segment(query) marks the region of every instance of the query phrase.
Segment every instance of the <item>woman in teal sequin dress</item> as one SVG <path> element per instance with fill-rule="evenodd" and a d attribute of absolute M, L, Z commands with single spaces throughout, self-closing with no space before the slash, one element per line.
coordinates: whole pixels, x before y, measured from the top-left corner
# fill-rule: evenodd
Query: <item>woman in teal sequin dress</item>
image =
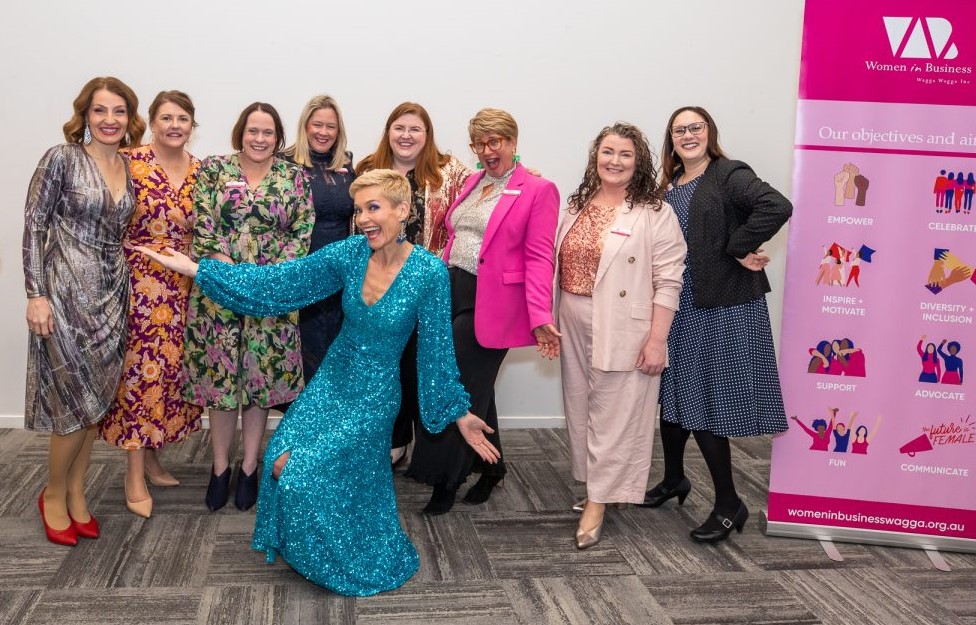
<path fill-rule="evenodd" d="M 423 426 L 435 434 L 455 420 L 468 443 L 488 462 L 496 461 L 499 453 L 483 436 L 492 430 L 469 411 L 468 395 L 460 383 L 453 346 L 448 275 L 443 263 L 420 247 L 398 242 L 398 235 L 409 211 L 410 185 L 403 176 L 389 170 L 376 170 L 358 178 L 350 190 L 355 199 L 357 226 L 366 233 L 329 245 L 306 258 L 262 267 L 246 264 L 230 265 L 204 258 L 198 266 L 174 251 L 169 258 L 143 250 L 170 269 L 195 276 L 200 288 L 214 301 L 241 314 L 256 316 L 277 315 L 306 306 L 342 289 L 344 324 L 316 375 L 286 413 L 266 450 L 253 544 L 271 562 L 279 555 L 308 580 L 341 594 L 365 596 L 399 587 L 416 572 L 420 562 L 416 551 L 399 524 L 389 459 L 389 442 L 400 401 L 399 358 L 415 325 L 418 332 L 418 388 Z"/>

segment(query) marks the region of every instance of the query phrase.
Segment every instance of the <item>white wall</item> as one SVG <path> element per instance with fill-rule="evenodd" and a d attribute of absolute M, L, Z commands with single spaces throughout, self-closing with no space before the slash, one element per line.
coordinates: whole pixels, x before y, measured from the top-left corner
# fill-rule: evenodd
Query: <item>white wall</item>
<path fill-rule="evenodd" d="M 158 3 L 19 2 L 6 5 L 0 28 L 0 113 L 5 141 L 0 178 L 6 204 L 0 215 L 0 292 L 7 294 L 0 310 L 0 419 L 16 426 L 23 411 L 26 340 L 21 250 L 23 200 L 34 166 L 47 147 L 63 141 L 61 127 L 82 84 L 95 75 L 116 75 L 133 87 L 141 98 L 141 113 L 159 90 L 179 88 L 194 97 L 200 126 L 190 147 L 197 156 L 229 152 L 229 131 L 240 110 L 254 99 L 272 102 L 284 118 L 290 140 L 303 103 L 312 95 L 327 92 L 339 100 L 356 160 L 375 148 L 388 112 L 403 99 L 423 102 L 433 117 L 438 145 L 472 164 L 465 123 L 481 106 L 499 106 L 512 112 L 520 126 L 519 150 L 525 162 L 556 182 L 564 199 L 576 188 L 584 166 L 588 143 L 605 124 L 621 119 L 642 126 L 657 150 L 669 112 L 682 104 L 700 104 L 709 109 L 721 127 L 722 144 L 733 157 L 749 162 L 760 175 L 789 196 L 802 18 L 802 0 L 701 0 L 669 3 L 613 0 L 600 2 L 510 1 L 487 2 L 374 0 L 369 2 L 180 0 Z M 507 417 L 561 417 L 558 365 L 540 361 L 530 349 L 510 353 L 498 383 L 499 412 Z M 786 237 L 781 233 L 767 249 L 773 254 L 771 311 L 778 336 Z"/>

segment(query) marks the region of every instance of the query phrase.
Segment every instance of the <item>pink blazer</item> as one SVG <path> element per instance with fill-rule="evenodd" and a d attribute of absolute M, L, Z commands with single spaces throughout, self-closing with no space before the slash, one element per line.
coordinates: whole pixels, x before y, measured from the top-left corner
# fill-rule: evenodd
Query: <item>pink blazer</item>
<path fill-rule="evenodd" d="M 546 179 L 530 174 L 518 163 L 510 181 L 490 216 L 480 251 L 475 309 L 475 335 L 480 345 L 490 348 L 508 348 L 536 345 L 531 329 L 554 322 L 551 308 L 554 269 L 554 238 L 558 221 L 559 195 L 556 186 Z M 448 236 L 443 258 L 448 264 L 454 239 L 453 211 L 479 184 L 486 173 L 482 171 L 471 175 L 465 183 L 465 188 L 447 212 L 445 220 Z"/>

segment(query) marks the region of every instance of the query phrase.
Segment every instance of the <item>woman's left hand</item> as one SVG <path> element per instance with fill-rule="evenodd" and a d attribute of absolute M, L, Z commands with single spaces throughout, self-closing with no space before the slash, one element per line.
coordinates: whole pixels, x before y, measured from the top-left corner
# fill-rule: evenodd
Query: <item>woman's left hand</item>
<path fill-rule="evenodd" d="M 465 440 L 483 460 L 494 465 L 500 458 L 500 452 L 486 439 L 485 434 L 490 434 L 495 431 L 490 427 L 481 419 L 468 411 L 468 413 L 456 421 L 458 427 Z"/>
<path fill-rule="evenodd" d="M 770 258 L 762 254 L 764 250 L 761 248 L 749 253 L 744 257 L 737 260 L 742 266 L 752 271 L 761 271 L 770 262 Z"/>
<path fill-rule="evenodd" d="M 638 356 L 636 368 L 645 374 L 651 376 L 661 374 L 665 366 L 666 358 L 666 342 L 648 340 L 642 348 Z"/>
<path fill-rule="evenodd" d="M 536 328 L 532 328 L 532 332 L 535 336 L 535 350 L 541 354 L 543 358 L 547 358 L 551 360 L 554 358 L 559 358 L 559 340 L 562 336 L 553 324 L 547 322 L 547 324 Z"/>

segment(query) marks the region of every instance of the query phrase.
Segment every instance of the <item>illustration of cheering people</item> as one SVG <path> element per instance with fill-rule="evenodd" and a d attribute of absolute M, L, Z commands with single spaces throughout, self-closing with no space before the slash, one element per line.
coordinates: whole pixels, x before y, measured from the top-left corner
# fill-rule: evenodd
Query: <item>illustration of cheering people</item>
<path fill-rule="evenodd" d="M 852 428 L 854 428 L 854 424 L 858 413 L 856 411 L 851 413 L 850 418 L 847 424 L 840 422 L 836 423 L 833 431 L 834 443 L 834 447 L 832 451 L 838 453 L 847 453 L 850 441 Z"/>
<path fill-rule="evenodd" d="M 847 249 L 835 242 L 829 247 L 822 247 L 822 254 L 815 283 L 817 285 L 848 287 L 853 283 L 860 288 L 859 278 L 862 261 L 870 264 L 875 250 L 863 244 L 858 248 Z"/>
<path fill-rule="evenodd" d="M 812 423 L 812 428 L 803 423 L 795 414 L 790 418 L 797 423 L 811 438 L 811 443 L 810 450 L 821 451 L 828 451 L 831 438 L 831 433 L 833 432 L 838 408 L 827 407 L 831 415 L 829 422 L 821 418 L 815 419 Z"/>
<path fill-rule="evenodd" d="M 964 375 L 963 368 L 963 360 L 958 355 L 961 350 L 961 344 L 957 341 L 948 341 L 944 338 L 937 349 L 937 353 L 943 360 L 943 372 L 941 378 L 941 383 L 945 384 L 962 385 Z"/>
<path fill-rule="evenodd" d="M 917 343 L 917 352 L 921 360 L 922 370 L 917 381 L 927 383 L 938 383 L 941 376 L 941 368 L 939 356 L 936 352 L 936 347 L 934 343 L 927 343 L 923 350 L 923 343 L 926 337 L 924 334 Z"/>
<path fill-rule="evenodd" d="M 882 419 L 880 414 L 876 419 L 874 424 L 870 430 L 864 425 L 858 426 L 855 432 L 855 437 L 851 444 L 851 454 L 867 455 L 869 445 L 872 439 L 877 433 Z"/>

